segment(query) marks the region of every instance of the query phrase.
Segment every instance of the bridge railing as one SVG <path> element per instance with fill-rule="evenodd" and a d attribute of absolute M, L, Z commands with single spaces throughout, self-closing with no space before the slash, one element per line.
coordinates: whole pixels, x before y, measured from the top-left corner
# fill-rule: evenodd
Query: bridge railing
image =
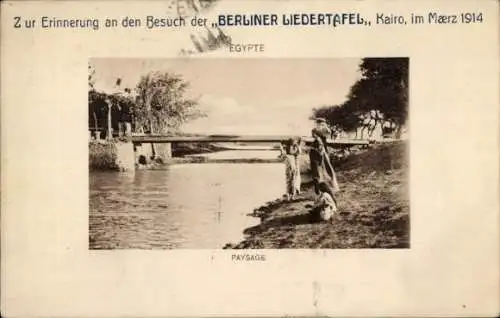
<path fill-rule="evenodd" d="M 133 134 L 129 139 L 134 143 L 187 143 L 194 142 L 198 143 L 203 142 L 208 142 L 212 143 L 219 142 L 250 143 L 279 143 L 288 139 L 292 136 L 282 136 L 284 135 L 276 136 L 247 136 L 225 135 L 192 136 L 174 136 L 152 135 L 137 135 Z M 329 139 L 326 144 L 333 146 L 345 146 L 368 145 L 374 142 L 365 140 L 357 140 L 339 139 L 333 140 Z M 311 144 L 313 141 L 313 137 L 301 137 L 306 144 Z"/>

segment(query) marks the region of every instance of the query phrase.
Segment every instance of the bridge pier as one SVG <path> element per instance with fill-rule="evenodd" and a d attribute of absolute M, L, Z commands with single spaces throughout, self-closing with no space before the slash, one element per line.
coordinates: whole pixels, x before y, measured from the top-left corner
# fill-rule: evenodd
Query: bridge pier
<path fill-rule="evenodd" d="M 133 144 L 132 142 L 116 142 L 116 153 L 117 157 L 116 159 L 116 163 L 120 171 L 127 171 L 127 172 L 135 170 L 135 156 Z"/>
<path fill-rule="evenodd" d="M 154 157 L 159 158 L 165 162 L 172 158 L 172 150 L 171 143 L 156 143 L 154 145 L 156 153 Z"/>
<path fill-rule="evenodd" d="M 144 143 L 140 144 L 135 144 L 135 159 L 138 164 L 143 164 L 141 165 L 149 164 L 153 155 L 152 144 L 148 143 Z"/>
<path fill-rule="evenodd" d="M 135 150 L 135 159 L 136 163 L 144 165 L 149 164 L 155 159 L 160 159 L 165 162 L 172 158 L 172 152 L 171 143 L 142 143 L 138 144 L 135 144 L 134 148 Z"/>

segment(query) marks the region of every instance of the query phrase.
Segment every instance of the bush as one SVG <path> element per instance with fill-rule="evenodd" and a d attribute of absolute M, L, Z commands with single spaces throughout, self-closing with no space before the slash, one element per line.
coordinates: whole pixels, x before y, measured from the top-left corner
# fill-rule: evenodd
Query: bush
<path fill-rule="evenodd" d="M 89 143 L 89 170 L 92 171 L 97 170 L 101 171 L 112 170 L 118 170 L 117 159 L 117 152 L 115 143 L 112 141 L 94 140 Z"/>

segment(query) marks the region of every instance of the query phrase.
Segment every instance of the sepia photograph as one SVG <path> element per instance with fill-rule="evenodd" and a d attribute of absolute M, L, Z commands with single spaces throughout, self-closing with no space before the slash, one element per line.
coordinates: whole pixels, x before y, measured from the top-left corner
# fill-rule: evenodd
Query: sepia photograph
<path fill-rule="evenodd" d="M 363 57 L 358 58 L 313 58 L 307 59 L 231 58 L 188 59 L 90 58 L 88 68 L 89 250 L 140 249 L 410 249 L 409 148 L 409 57 Z"/>

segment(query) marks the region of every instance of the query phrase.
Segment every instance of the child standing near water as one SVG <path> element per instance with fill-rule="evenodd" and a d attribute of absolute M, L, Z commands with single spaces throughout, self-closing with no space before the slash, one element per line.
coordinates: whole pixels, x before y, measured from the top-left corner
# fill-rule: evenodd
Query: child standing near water
<path fill-rule="evenodd" d="M 298 157 L 301 153 L 300 144 L 300 140 L 289 139 L 285 144 L 286 145 L 281 145 L 281 156 L 285 158 L 286 176 L 286 195 L 287 200 L 293 199 L 296 195 L 300 194 L 300 188 L 301 182 L 300 169 Z"/>

